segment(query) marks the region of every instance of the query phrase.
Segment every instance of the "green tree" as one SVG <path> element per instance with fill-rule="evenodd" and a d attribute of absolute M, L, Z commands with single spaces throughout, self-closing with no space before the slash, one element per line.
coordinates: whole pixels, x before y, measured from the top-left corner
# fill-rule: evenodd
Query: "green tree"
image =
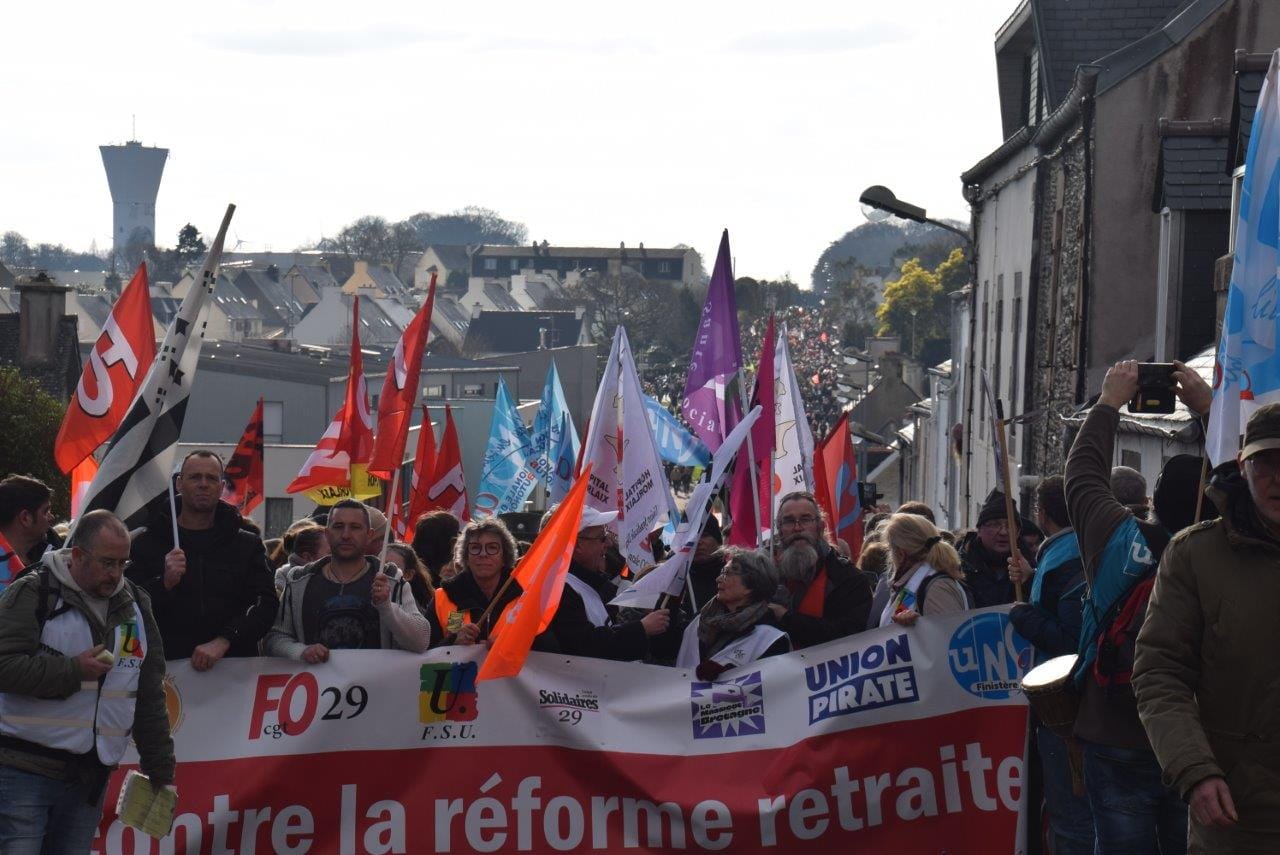
<path fill-rule="evenodd" d="M 926 342 L 947 338 L 948 332 L 946 320 L 946 296 L 941 287 L 939 275 L 923 266 L 918 259 L 911 259 L 902 265 L 899 278 L 886 285 L 883 301 L 877 311 L 878 335 L 899 334 L 905 352 L 918 360 Z"/>
<path fill-rule="evenodd" d="M 25 377 L 15 368 L 0 367 L 0 435 L 6 438 L 0 445 L 0 472 L 7 474 L 24 474 L 40 479 L 53 490 L 52 506 L 54 514 L 61 519 L 69 518 L 69 480 L 58 468 L 53 458 L 54 440 L 58 433 L 66 407 L 42 389 L 37 381 Z"/>

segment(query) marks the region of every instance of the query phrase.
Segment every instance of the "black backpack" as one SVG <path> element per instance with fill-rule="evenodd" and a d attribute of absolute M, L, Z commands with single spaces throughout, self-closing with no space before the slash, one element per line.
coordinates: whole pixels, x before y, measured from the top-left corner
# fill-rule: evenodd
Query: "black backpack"
<path fill-rule="evenodd" d="M 922 580 L 916 593 L 917 611 L 922 617 L 925 613 L 926 593 L 934 580 L 941 578 L 952 578 L 941 572 L 935 572 Z M 971 610 L 975 608 L 975 597 L 967 582 L 961 579 L 953 579 L 962 589 L 965 599 L 965 610 Z"/>

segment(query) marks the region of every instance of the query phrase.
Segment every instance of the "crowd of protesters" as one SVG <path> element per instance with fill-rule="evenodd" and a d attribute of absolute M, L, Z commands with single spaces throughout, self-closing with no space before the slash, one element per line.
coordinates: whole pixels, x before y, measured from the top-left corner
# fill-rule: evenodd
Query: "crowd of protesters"
<path fill-rule="evenodd" d="M 1187 852 L 1280 852 L 1280 668 L 1274 655 L 1280 631 L 1280 404 L 1260 408 L 1249 421 L 1239 463 L 1219 468 L 1201 501 L 1201 458 L 1172 457 L 1150 494 L 1139 472 L 1111 465 L 1120 409 L 1137 391 L 1136 362 L 1113 366 L 1071 449 L 1063 475 L 1041 480 L 1028 516 L 997 491 L 984 499 L 972 530 L 940 531 L 929 506 L 915 502 L 867 518 L 860 554 L 848 557 L 811 493 L 783 496 L 769 546 L 759 550 L 725 549 L 721 522 L 711 514 L 691 559 L 689 595 L 660 609 L 617 608 L 609 603 L 621 585 L 650 568 L 625 568 L 613 530 L 616 514 L 585 511 L 558 611 L 533 644 L 534 650 L 676 666 L 707 680 L 748 662 L 895 624 L 909 631 L 921 619 L 1011 603 L 1010 622 L 1033 646 L 1033 666 L 1074 655 L 1068 688 L 1080 707 L 1067 731 L 1032 715 L 1032 802 L 1043 809 L 1051 853 Z M 69 848 L 92 837 L 108 773 L 121 756 L 121 744 L 96 734 L 102 714 L 130 722 L 145 772 L 161 784 L 173 780 L 173 744 L 162 722 L 164 660 L 188 660 L 196 671 L 214 669 L 223 658 L 268 655 L 321 664 L 333 650 L 367 648 L 423 652 L 430 647 L 492 643 L 522 592 L 512 574 L 522 550 L 500 518 L 463 522 L 439 510 L 418 519 L 410 543 L 390 542 L 386 516 L 363 503 L 347 499 L 291 526 L 278 541 L 265 542 L 253 524 L 220 499 L 224 465 L 212 451 L 189 453 L 175 479 L 175 514 L 162 512 L 132 534 L 106 511 L 84 516 L 64 548 L 51 530 L 50 489 L 36 479 L 13 475 L 0 482 L 0 559 L 16 571 L 0 602 L 0 790 L 33 793 L 21 805 L 0 797 L 0 849 L 48 832 Z M 115 680 L 101 657 L 114 629 L 133 620 L 148 642 L 144 666 L 95 709 L 95 680 Z M 1196 374 L 1178 363 L 1178 394 L 1195 413 L 1207 413 L 1212 392 Z M 85 729 L 48 727 L 70 710 L 84 717 Z M 42 807 L 58 819 L 32 825 L 32 811 Z M 794 348 L 808 359 L 826 359 L 820 348 Z M 45 599 L 66 605 L 45 612 Z"/>

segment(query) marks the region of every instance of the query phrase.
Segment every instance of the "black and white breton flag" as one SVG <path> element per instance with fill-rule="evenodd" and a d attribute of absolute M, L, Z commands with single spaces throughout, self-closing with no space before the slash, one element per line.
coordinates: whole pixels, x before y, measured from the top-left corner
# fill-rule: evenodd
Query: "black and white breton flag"
<path fill-rule="evenodd" d="M 101 508 L 113 511 L 131 529 L 147 524 L 148 506 L 168 491 L 191 388 L 205 334 L 205 308 L 214 290 L 226 234 L 235 206 L 230 204 L 201 269 L 166 332 L 165 338 L 139 391 L 119 428 L 115 432 L 82 504 L 82 512 Z"/>

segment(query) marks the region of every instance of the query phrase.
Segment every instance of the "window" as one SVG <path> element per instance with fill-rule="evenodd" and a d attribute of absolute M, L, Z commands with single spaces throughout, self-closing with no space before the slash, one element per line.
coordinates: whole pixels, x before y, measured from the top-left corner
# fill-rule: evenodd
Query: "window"
<path fill-rule="evenodd" d="M 293 499 L 289 497 L 277 498 L 267 497 L 265 501 L 265 514 L 264 537 L 269 538 L 280 537 L 294 520 L 293 513 Z"/>
<path fill-rule="evenodd" d="M 519 259 L 513 258 L 509 260 L 509 267 L 510 271 L 514 272 L 518 272 L 520 269 L 520 263 Z"/>
<path fill-rule="evenodd" d="M 443 384 L 424 386 L 423 393 L 424 398 L 443 398 L 447 397 L 447 386 Z"/>
<path fill-rule="evenodd" d="M 1120 465 L 1126 466 L 1141 472 L 1142 468 L 1142 457 L 1140 452 L 1126 449 L 1121 451 L 1120 456 Z"/>
<path fill-rule="evenodd" d="M 658 265 L 658 272 L 661 274 L 671 274 L 671 261 L 661 261 Z"/>
<path fill-rule="evenodd" d="M 473 397 L 478 398 L 484 396 L 484 384 L 480 383 L 474 384 L 462 384 L 459 393 L 459 397 Z"/>
<path fill-rule="evenodd" d="M 1021 409 L 1023 403 L 1018 397 L 1018 387 L 1021 363 L 1022 314 L 1023 300 L 1022 272 L 1014 272 L 1014 291 L 1011 324 L 1012 334 L 1010 371 L 1009 375 L 1010 379 L 1008 391 L 1009 406 L 1007 416 L 1012 417 L 1022 414 Z M 1009 424 L 1009 438 L 1015 436 L 1016 424 Z"/>
<path fill-rule="evenodd" d="M 497 258 L 483 258 L 483 269 L 487 271 L 497 271 Z"/>
<path fill-rule="evenodd" d="M 264 443 L 283 443 L 283 401 L 267 401 L 263 401 L 263 433 Z"/>

